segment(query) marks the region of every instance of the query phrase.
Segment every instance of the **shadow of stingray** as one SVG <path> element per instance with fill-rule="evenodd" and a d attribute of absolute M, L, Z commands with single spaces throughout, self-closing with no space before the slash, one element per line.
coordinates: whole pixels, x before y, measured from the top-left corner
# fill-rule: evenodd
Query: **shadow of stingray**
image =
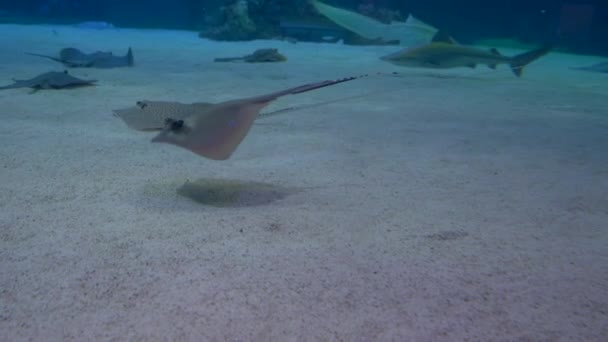
<path fill-rule="evenodd" d="M 298 190 L 283 187 L 271 184 L 257 182 L 223 179 L 203 178 L 193 181 L 188 181 L 177 189 L 177 194 L 190 199 L 201 204 L 217 207 L 242 207 L 268 205 L 273 202 L 284 198 Z"/>

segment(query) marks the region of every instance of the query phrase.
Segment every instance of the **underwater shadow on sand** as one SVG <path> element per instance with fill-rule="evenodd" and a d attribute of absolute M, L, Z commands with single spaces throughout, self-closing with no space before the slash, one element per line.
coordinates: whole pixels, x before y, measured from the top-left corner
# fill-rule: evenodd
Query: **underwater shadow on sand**
<path fill-rule="evenodd" d="M 202 178 L 192 181 L 187 181 L 176 190 L 178 195 L 185 197 L 197 203 L 214 207 L 229 208 L 247 207 L 267 205 L 284 198 L 296 192 L 296 189 L 288 188 L 268 183 L 227 179 L 206 178 Z"/>
<path fill-rule="evenodd" d="M 300 191 L 302 189 L 280 186 L 275 184 L 233 179 L 211 178 L 201 178 L 196 180 L 171 180 L 159 183 L 149 183 L 143 187 L 142 200 L 138 201 L 139 205 L 143 204 L 147 207 L 162 210 L 193 210 L 192 206 L 184 206 L 184 202 L 179 200 L 184 198 L 199 205 L 220 208 L 241 208 L 267 205 Z"/>

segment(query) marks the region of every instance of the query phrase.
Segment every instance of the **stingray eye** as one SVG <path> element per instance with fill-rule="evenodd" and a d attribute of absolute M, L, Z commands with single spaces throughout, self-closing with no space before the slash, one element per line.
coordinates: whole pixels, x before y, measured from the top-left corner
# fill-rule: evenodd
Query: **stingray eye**
<path fill-rule="evenodd" d="M 167 118 L 165 121 L 166 127 L 168 127 L 170 131 L 176 132 L 180 131 L 183 127 L 184 125 L 184 121 L 182 120 L 176 120 L 171 118 Z"/>
<path fill-rule="evenodd" d="M 143 108 L 147 107 L 147 103 L 141 101 L 137 101 L 136 104 L 136 105 L 142 109 L 145 109 Z"/>
<path fill-rule="evenodd" d="M 174 131 L 178 131 L 183 127 L 184 123 L 184 121 L 182 120 L 176 120 L 178 121 L 173 121 L 171 125 L 171 130 Z"/>

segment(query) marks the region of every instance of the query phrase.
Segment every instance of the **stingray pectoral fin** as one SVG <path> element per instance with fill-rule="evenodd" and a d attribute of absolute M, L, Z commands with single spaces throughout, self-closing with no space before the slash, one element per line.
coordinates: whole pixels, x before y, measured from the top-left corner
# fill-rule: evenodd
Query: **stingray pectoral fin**
<path fill-rule="evenodd" d="M 135 130 L 142 131 L 160 131 L 164 126 L 164 120 L 153 114 L 148 116 L 146 112 L 136 107 L 131 107 L 129 108 L 113 110 L 113 115 L 123 120 L 128 127 Z"/>
<path fill-rule="evenodd" d="M 30 83 L 26 80 L 19 80 L 12 78 L 14 79 L 12 79 L 14 83 L 12 84 L 0 87 L 0 90 L 14 89 L 28 87 L 30 86 Z"/>
<path fill-rule="evenodd" d="M 274 98 L 264 101 L 258 101 L 254 99 L 250 99 L 230 101 L 218 104 L 209 110 L 200 113 L 194 113 L 182 120 L 175 120 L 169 119 L 166 126 L 151 142 L 155 142 L 172 144 L 186 149 L 201 156 L 214 160 L 225 160 L 229 158 L 247 135 L 260 110 L 269 104 Z"/>

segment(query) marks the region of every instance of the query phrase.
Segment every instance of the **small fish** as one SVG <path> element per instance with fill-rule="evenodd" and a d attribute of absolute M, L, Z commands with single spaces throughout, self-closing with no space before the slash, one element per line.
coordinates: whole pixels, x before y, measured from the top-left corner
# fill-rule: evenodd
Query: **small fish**
<path fill-rule="evenodd" d="M 573 67 L 570 69 L 576 70 L 580 70 L 594 72 L 604 73 L 608 73 L 608 62 L 604 62 L 596 64 L 590 66 L 578 67 Z"/>
<path fill-rule="evenodd" d="M 435 41 L 415 48 L 409 48 L 381 57 L 381 59 L 396 65 L 410 67 L 418 67 L 442 69 L 460 67 L 465 67 L 474 68 L 479 64 L 484 64 L 494 70 L 498 64 L 509 64 L 513 73 L 520 78 L 525 66 L 546 54 L 552 49 L 548 46 L 513 56 L 505 56 L 499 53 L 495 48 L 488 51 L 473 47 L 470 47 L 458 44 L 453 41 Z"/>
<path fill-rule="evenodd" d="M 61 49 L 58 57 L 51 56 L 33 53 L 26 53 L 26 54 L 39 57 L 47 58 L 63 64 L 67 67 L 74 68 L 106 68 L 129 67 L 134 65 L 134 56 L 131 48 L 129 48 L 125 56 L 114 56 L 112 52 L 98 51 L 90 54 L 84 53 L 77 48 L 67 48 Z"/>
<path fill-rule="evenodd" d="M 14 83 L 10 85 L 0 87 L 0 90 L 23 88 L 31 88 L 35 91 L 42 89 L 59 89 L 93 85 L 97 80 L 84 80 L 72 76 L 66 71 L 61 72 L 48 72 L 40 75 L 28 80 L 14 80 Z"/>

